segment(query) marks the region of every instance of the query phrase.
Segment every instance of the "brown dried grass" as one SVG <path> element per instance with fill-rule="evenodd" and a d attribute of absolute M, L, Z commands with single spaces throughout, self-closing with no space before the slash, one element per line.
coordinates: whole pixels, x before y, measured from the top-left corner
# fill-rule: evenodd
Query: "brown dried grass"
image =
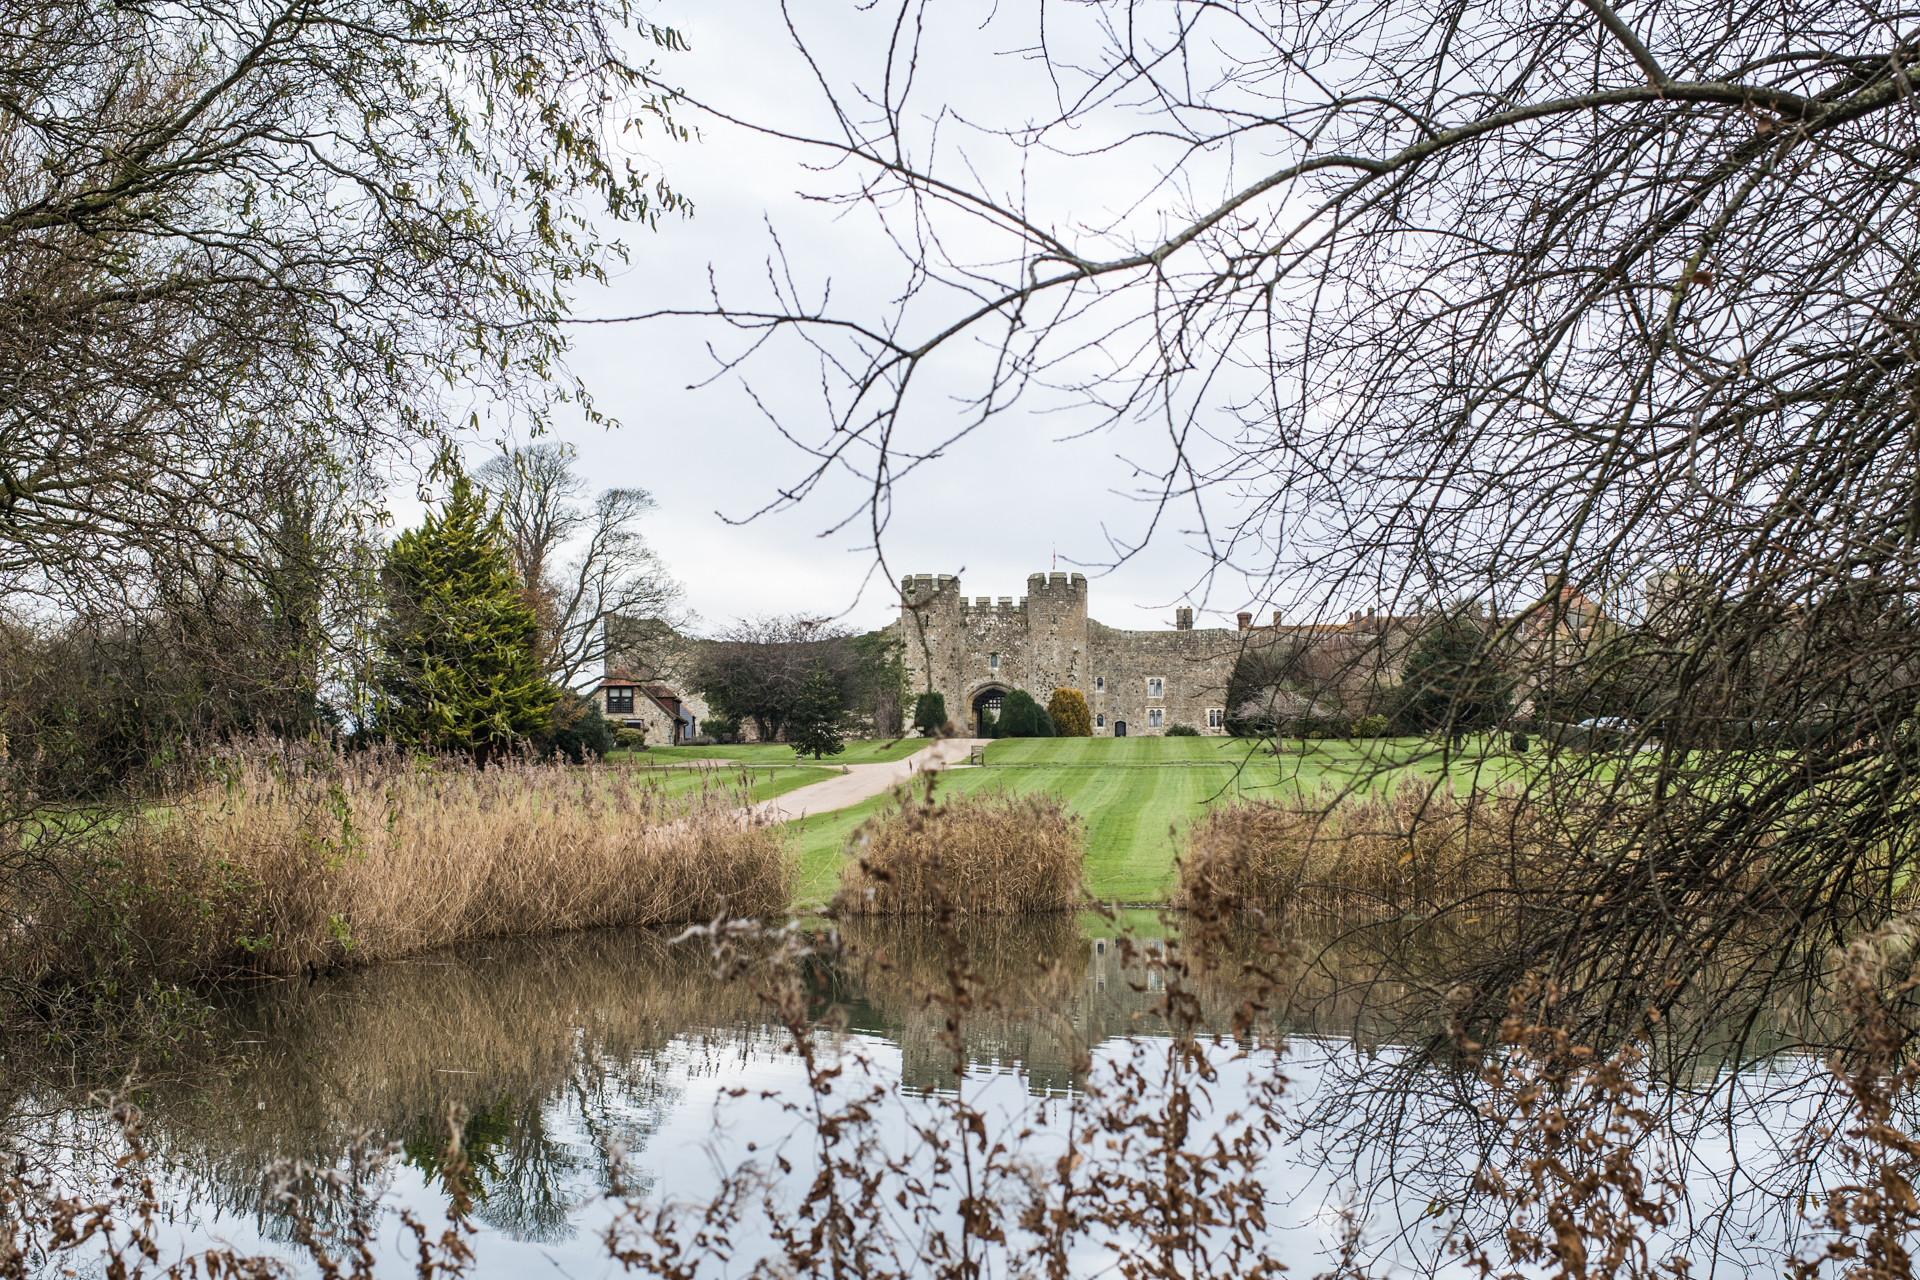
<path fill-rule="evenodd" d="M 834 907 L 841 915 L 934 915 L 946 908 L 966 914 L 1017 915 L 1071 910 L 1085 902 L 1082 880 L 1087 845 L 1083 823 L 1050 794 L 1016 796 L 1000 791 L 935 800 L 935 781 L 929 776 L 896 793 L 888 806 L 852 834 L 853 857 L 843 869 Z"/>
<path fill-rule="evenodd" d="M 1271 911 L 1297 904 L 1331 908 L 1401 910 L 1432 908 L 1473 895 L 1516 889 L 1526 864 L 1527 822 L 1511 798 L 1482 792 L 1461 796 L 1450 787 L 1407 778 L 1389 795 L 1338 798 L 1331 790 L 1290 804 L 1251 802 L 1213 808 L 1190 826 L 1179 865 L 1182 904 L 1204 893 L 1206 900 Z"/>
<path fill-rule="evenodd" d="M 126 825 L 112 837 L 109 857 L 53 925 L 91 951 L 120 949 L 140 968 L 193 976 L 299 972 L 318 966 L 388 960 L 468 939 L 778 913 L 785 910 L 796 870 L 778 830 L 751 822 L 740 790 L 720 784 L 670 798 L 657 783 L 619 770 L 523 762 L 480 769 L 457 759 L 424 760 L 380 751 L 353 756 L 249 754 L 223 763 L 215 779 Z"/>

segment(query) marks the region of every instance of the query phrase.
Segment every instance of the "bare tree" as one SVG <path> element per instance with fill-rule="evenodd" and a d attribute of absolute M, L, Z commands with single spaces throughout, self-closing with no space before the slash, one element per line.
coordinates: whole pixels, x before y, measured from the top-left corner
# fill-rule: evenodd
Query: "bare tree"
<path fill-rule="evenodd" d="M 815 263 L 777 262 L 766 299 L 721 298 L 713 314 L 745 335 L 743 361 L 798 342 L 829 372 L 823 418 L 781 422 L 812 456 L 774 505 L 805 501 L 835 468 L 870 482 L 863 520 L 882 547 L 894 481 L 946 452 L 952 435 L 924 428 L 919 396 L 936 361 L 981 369 L 963 435 L 1020 406 L 1080 405 L 1085 425 L 1159 422 L 1169 444 L 1150 472 L 1143 539 L 1183 509 L 1212 579 L 1229 570 L 1273 604 L 1413 612 L 1435 598 L 1484 602 L 1483 645 L 1522 697 L 1544 682 L 1636 687 L 1616 744 L 1532 770 L 1523 802 L 1536 870 L 1513 931 L 1456 971 L 1487 1017 L 1521 974 L 1550 976 L 1589 1033 L 1622 1034 L 1688 999 L 1708 951 L 1761 1002 L 1782 983 L 1810 981 L 1829 943 L 1903 903 L 1920 851 L 1913 779 L 1920 768 L 1920 385 L 1919 242 L 1920 117 L 1908 74 L 1920 47 L 1920 16 L 1859 3 L 1584 0 L 1546 7 L 1509 0 L 1125 3 L 998 11 L 985 30 L 1024 58 L 974 73 L 952 15 L 910 0 L 867 15 L 787 12 L 796 41 L 875 24 L 871 74 L 845 77 L 832 57 L 809 61 L 830 130 L 797 139 L 821 157 L 818 195 L 856 210 L 901 257 L 892 308 L 859 313 L 802 295 Z M 1647 581 L 1687 583 L 1688 609 L 1653 608 Z M 1095 191 L 1100 212 L 1033 194 Z M 956 103 L 928 95 L 984 84 L 985 100 Z"/>
<path fill-rule="evenodd" d="M 571 688 L 593 680 L 610 657 L 608 621 L 635 618 L 680 625 L 682 590 L 641 536 L 636 525 L 657 506 L 650 494 L 640 489 L 607 489 L 582 506 L 589 487 L 574 469 L 571 445 L 540 444 L 509 449 L 482 465 L 474 475 L 498 499 L 511 557 L 541 619 L 543 657 L 554 680 Z"/>
<path fill-rule="evenodd" d="M 595 278 L 619 247 L 599 228 L 684 206 L 614 151 L 615 137 L 649 113 L 665 123 L 668 98 L 622 48 L 625 6 L 594 0 L 541 0 L 507 7 L 481 0 L 432 5 L 359 1 L 99 5 L 71 0 L 8 0 L 0 17 L 0 585 L 71 595 L 115 567 L 180 550 L 234 555 L 237 526 L 273 522 L 254 482 L 261 453 L 303 452 L 311 465 L 364 474 L 421 444 L 437 450 L 478 402 L 540 420 L 559 396 L 575 396 L 562 367 L 566 282 Z M 644 27 L 641 42 L 675 47 L 674 32 Z"/>

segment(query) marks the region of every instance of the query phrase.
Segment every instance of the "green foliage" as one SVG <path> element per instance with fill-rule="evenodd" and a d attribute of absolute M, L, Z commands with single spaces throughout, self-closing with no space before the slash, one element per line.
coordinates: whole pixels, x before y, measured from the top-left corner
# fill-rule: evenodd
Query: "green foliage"
<path fill-rule="evenodd" d="M 1167 726 L 1164 732 L 1164 736 L 1171 737 L 1197 737 L 1202 736 L 1196 727 L 1180 723 L 1174 723 Z"/>
<path fill-rule="evenodd" d="M 569 693 L 556 702 L 549 714 L 550 722 L 548 730 L 535 740 L 538 753 L 544 757 L 557 753 L 575 764 L 585 763 L 589 758 L 603 758 L 614 749 L 618 737 L 611 723 L 603 717 L 592 700 Z"/>
<path fill-rule="evenodd" d="M 1402 683 L 1407 695 L 1406 716 L 1419 731 L 1459 733 L 1489 727 L 1505 719 L 1510 709 L 1507 678 L 1478 619 L 1461 609 L 1450 611 L 1424 632 L 1406 662 Z"/>
<path fill-rule="evenodd" d="M 402 533 L 388 551 L 383 576 L 388 608 L 382 627 L 376 724 L 382 736 L 420 748 L 466 752 L 481 759 L 551 730 L 549 712 L 561 695 L 545 678 L 537 652 L 538 622 L 511 572 L 500 544 L 500 520 L 487 518 L 484 493 L 459 476 L 441 509 L 429 513 L 421 528 Z"/>
<path fill-rule="evenodd" d="M 948 718 L 943 695 L 937 692 L 927 692 L 919 695 L 915 707 L 912 727 L 924 736 L 934 736 L 946 725 Z"/>
<path fill-rule="evenodd" d="M 1035 699 L 1024 690 L 1014 690 L 1003 697 L 997 726 L 998 732 L 993 736 L 1008 738 L 1031 738 L 1043 736 L 1040 731 L 1039 718 L 1041 709 Z"/>
<path fill-rule="evenodd" d="M 824 665 L 816 663 L 805 678 L 790 723 L 790 740 L 799 754 L 812 754 L 815 759 L 841 753 L 845 748 L 843 737 L 844 711 L 838 684 Z"/>
<path fill-rule="evenodd" d="M 1040 738 L 1052 738 L 1058 736 L 1056 727 L 1048 711 L 1036 703 L 1036 731 L 1034 736 Z"/>
<path fill-rule="evenodd" d="M 1392 723 L 1388 716 L 1377 713 L 1361 717 L 1351 725 L 1350 736 L 1356 738 L 1376 738 L 1390 736 L 1392 731 Z"/>
<path fill-rule="evenodd" d="M 644 728 L 630 728 L 622 727 L 614 732 L 613 738 L 616 748 L 630 752 L 644 749 L 646 745 L 646 734 Z"/>
<path fill-rule="evenodd" d="M 761 741 L 793 740 L 794 722 L 806 683 L 816 669 L 824 670 L 833 683 L 843 715 L 860 702 L 863 678 L 862 658 L 849 636 L 822 629 L 817 621 L 796 616 L 766 618 L 741 624 L 720 640 L 704 647 L 692 676 L 693 687 L 705 697 L 713 713 L 732 721 L 753 721 Z"/>
<path fill-rule="evenodd" d="M 1077 690 L 1062 688 L 1054 691 L 1047 705 L 1047 710 L 1059 737 L 1091 737 L 1093 733 L 1092 715 L 1084 696 Z"/>
<path fill-rule="evenodd" d="M 906 730 L 901 718 L 909 696 L 905 662 L 905 647 L 891 632 L 877 631 L 849 638 L 847 645 L 854 658 L 849 690 L 852 714 L 870 721 L 874 733 L 884 737 L 900 736 Z"/>

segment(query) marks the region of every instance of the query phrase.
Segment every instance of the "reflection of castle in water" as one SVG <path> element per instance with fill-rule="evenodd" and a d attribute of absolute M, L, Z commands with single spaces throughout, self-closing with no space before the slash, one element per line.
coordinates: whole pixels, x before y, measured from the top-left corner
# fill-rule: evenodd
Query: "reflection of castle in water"
<path fill-rule="evenodd" d="M 1133 938 L 1130 964 L 1120 938 L 1086 938 L 1073 926 L 1070 946 L 1050 956 L 1043 949 L 1024 978 L 989 974 L 993 1003 L 970 1013 L 961 1030 L 968 1072 L 1022 1072 L 1034 1096 L 1066 1096 L 1085 1086 L 1084 1059 L 1094 1048 L 1115 1037 L 1166 1033 L 1157 1011 L 1164 994 L 1164 975 L 1147 959 L 1165 945 L 1163 938 Z M 852 1029 L 882 1036 L 901 1047 L 903 1086 L 915 1091 L 933 1092 L 953 1089 L 953 1057 L 943 1038 L 946 1017 L 941 1007 L 886 991 L 880 1000 L 870 991 L 849 1002 Z M 1005 922 L 988 928 L 989 938 L 980 940 L 1004 956 L 1019 950 L 1005 934 L 1029 930 L 1029 941 L 1046 941 L 1047 923 Z"/>

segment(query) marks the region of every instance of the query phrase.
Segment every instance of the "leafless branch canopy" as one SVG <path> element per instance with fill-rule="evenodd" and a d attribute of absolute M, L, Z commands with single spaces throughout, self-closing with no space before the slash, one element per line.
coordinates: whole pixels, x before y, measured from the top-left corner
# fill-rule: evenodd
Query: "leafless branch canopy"
<path fill-rule="evenodd" d="M 816 45 L 813 10 L 787 15 L 832 127 L 810 135 L 762 124 L 821 157 L 818 194 L 868 218 L 900 256 L 898 302 L 871 312 L 833 310 L 810 293 L 815 264 L 777 259 L 766 299 L 717 298 L 713 312 L 745 335 L 741 362 L 785 342 L 807 343 L 826 373 L 825 421 L 786 416 L 810 469 L 776 501 L 803 501 L 838 467 L 872 485 L 866 520 L 881 543 L 892 483 L 1011 409 L 1079 407 L 1085 425 L 1159 423 L 1143 538 L 1178 516 L 1212 573 L 1229 570 L 1290 611 L 1382 603 L 1396 615 L 1479 598 L 1523 709 L 1625 719 L 1618 741 L 1518 775 L 1563 861 L 1502 957 L 1472 975 L 1491 1000 L 1526 971 L 1554 975 L 1577 1006 L 1619 1028 L 1690 990 L 1706 947 L 1764 989 L 1789 956 L 1817 967 L 1826 943 L 1894 908 L 1912 874 L 1920 625 L 1920 423 L 1916 423 L 1916 187 L 1920 148 L 1909 68 L 1920 47 L 1920 12 L 1799 0 L 1528 4 L 1513 0 L 1095 3 L 998 12 L 977 37 L 935 6 L 907 2 L 874 13 L 876 65 L 849 76 Z M 959 425 L 931 388 L 957 369 L 976 381 Z M 956 65 L 983 42 L 1020 58 Z"/>

